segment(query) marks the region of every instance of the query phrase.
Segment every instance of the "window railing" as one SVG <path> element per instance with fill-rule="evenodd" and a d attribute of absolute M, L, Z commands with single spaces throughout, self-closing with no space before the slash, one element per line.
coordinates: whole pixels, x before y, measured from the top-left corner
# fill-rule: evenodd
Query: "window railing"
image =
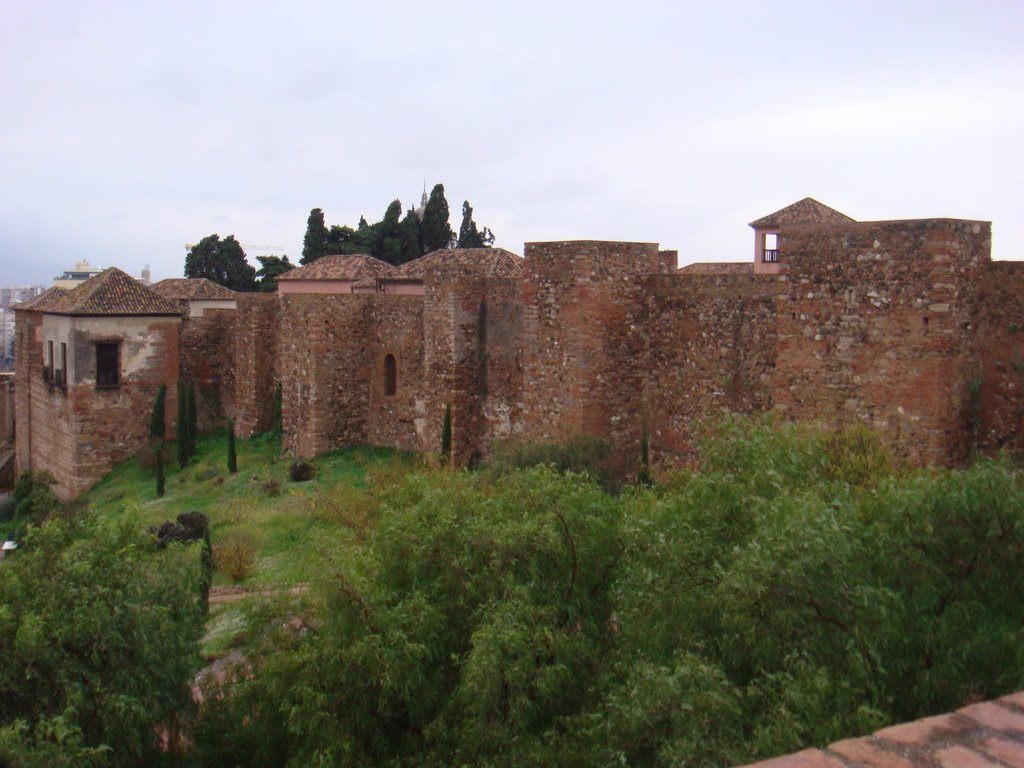
<path fill-rule="evenodd" d="M 766 263 L 774 263 L 778 262 L 778 248 L 774 249 L 765 249 L 764 252 L 763 261 Z"/>

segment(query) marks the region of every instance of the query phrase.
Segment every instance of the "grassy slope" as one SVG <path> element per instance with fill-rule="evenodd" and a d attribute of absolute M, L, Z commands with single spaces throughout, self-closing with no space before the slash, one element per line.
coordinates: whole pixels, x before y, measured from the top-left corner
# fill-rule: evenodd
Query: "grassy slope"
<path fill-rule="evenodd" d="M 157 498 L 153 463 L 138 457 L 118 466 L 81 500 L 108 517 L 131 515 L 144 527 L 156 527 L 186 511 L 199 511 L 210 517 L 213 548 L 238 536 L 251 541 L 254 557 L 251 575 L 234 583 L 223 573 L 215 571 L 214 588 L 236 583 L 254 595 L 238 602 L 212 605 L 203 651 L 208 656 L 220 655 L 237 641 L 243 612 L 253 600 L 262 599 L 258 592 L 286 590 L 309 581 L 351 533 L 336 521 L 336 499 L 339 488 L 362 488 L 369 467 L 404 463 L 388 449 L 349 449 L 328 453 L 314 460 L 320 474 L 314 481 L 296 483 L 289 480 L 290 459 L 277 459 L 277 444 L 270 440 L 237 441 L 238 471 L 234 476 L 226 471 L 227 438 L 224 432 L 199 438 L 196 455 L 185 469 L 178 469 L 172 444 L 168 450 L 166 490 L 164 498 Z"/>

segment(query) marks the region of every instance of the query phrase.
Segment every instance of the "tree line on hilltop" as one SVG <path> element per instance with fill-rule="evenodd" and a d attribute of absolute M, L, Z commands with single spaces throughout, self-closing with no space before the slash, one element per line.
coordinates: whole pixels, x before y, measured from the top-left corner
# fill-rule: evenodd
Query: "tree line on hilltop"
<path fill-rule="evenodd" d="M 362 215 L 355 228 L 345 225 L 326 225 L 323 209 L 315 208 L 310 211 L 299 265 L 306 265 L 328 255 L 349 254 L 367 254 L 397 266 L 439 249 L 491 247 L 495 238 L 489 227 L 480 228 L 473 218 L 473 209 L 468 200 L 463 202 L 461 226 L 457 235 L 451 227 L 449 206 L 445 197 L 443 184 L 437 183 L 419 208 L 408 208 L 403 217 L 401 201 L 397 198 L 389 204 L 381 220 L 371 224 Z M 205 278 L 236 291 L 275 291 L 278 276 L 296 267 L 286 255 L 255 256 L 261 267 L 257 270 L 248 263 L 241 245 L 232 234 L 222 240 L 218 234 L 211 234 L 190 248 L 185 260 L 184 275 L 189 278 Z"/>

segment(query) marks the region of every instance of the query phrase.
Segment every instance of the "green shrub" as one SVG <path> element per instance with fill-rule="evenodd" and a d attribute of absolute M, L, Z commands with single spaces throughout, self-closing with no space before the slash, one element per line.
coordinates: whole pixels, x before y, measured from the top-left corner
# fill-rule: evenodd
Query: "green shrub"
<path fill-rule="evenodd" d="M 255 562 L 255 545 L 250 537 L 243 534 L 230 534 L 221 541 L 213 544 L 212 551 L 214 567 L 236 583 L 242 581 L 252 574 Z"/>
<path fill-rule="evenodd" d="M 607 490 L 615 492 L 620 489 L 624 478 L 612 460 L 612 447 L 606 440 L 584 436 L 575 436 L 563 442 L 557 443 L 508 442 L 496 444 L 488 466 L 492 473 L 500 475 L 516 470 L 539 466 L 548 466 L 560 473 L 570 472 L 589 476 Z"/>
<path fill-rule="evenodd" d="M 304 482 L 314 479 L 318 474 L 316 466 L 313 463 L 305 461 L 297 461 L 292 464 L 289 469 L 289 476 L 293 482 Z"/>

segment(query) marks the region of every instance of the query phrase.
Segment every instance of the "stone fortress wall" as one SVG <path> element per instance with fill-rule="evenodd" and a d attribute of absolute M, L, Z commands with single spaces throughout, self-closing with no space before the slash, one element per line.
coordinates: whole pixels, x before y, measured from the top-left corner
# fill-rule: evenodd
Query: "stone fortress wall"
<path fill-rule="evenodd" d="M 941 219 L 784 227 L 778 240 L 784 268 L 777 274 L 667 272 L 656 244 L 583 241 L 527 244 L 521 279 L 438 273 L 427 279 L 423 295 L 295 295 L 241 298 L 236 319 L 233 380 L 224 379 L 223 403 L 235 403 L 237 424 L 246 435 L 269 427 L 273 381 L 283 382 L 285 448 L 303 458 L 339 446 L 365 444 L 437 451 L 445 406 L 452 405 L 454 461 L 465 465 L 485 456 L 497 440 L 554 441 L 581 434 L 608 439 L 627 468 L 636 458 L 646 424 L 653 459 L 667 465 L 692 463 L 703 422 L 717 412 L 775 412 L 787 419 L 870 427 L 910 463 L 950 465 L 963 461 L 974 449 L 1022 448 L 1024 407 L 1024 264 L 989 262 L 989 223 Z M 386 392 L 386 356 L 395 359 L 396 391 Z"/>
<path fill-rule="evenodd" d="M 528 244 L 512 275 L 483 268 L 487 252 L 434 259 L 415 290 L 405 282 L 401 292 L 238 294 L 236 309 L 220 308 L 168 320 L 122 320 L 127 354 L 141 343 L 146 363 L 116 393 L 102 392 L 85 375 L 72 398 L 43 380 L 43 326 L 55 318 L 42 306 L 18 312 L 16 413 L 18 469 L 48 469 L 62 479 L 63 496 L 78 494 L 143 443 L 154 390 L 169 381 L 168 421 L 172 436 L 177 378 L 194 381 L 201 428 L 217 428 L 231 418 L 242 437 L 273 427 L 275 387 L 281 385 L 284 450 L 305 458 L 342 446 L 371 445 L 438 452 L 445 408 L 452 407 L 453 462 L 464 466 L 486 458 L 496 441 L 550 442 L 584 434 L 609 441 L 623 470 L 635 471 L 645 429 L 656 466 L 692 464 L 703 425 L 720 412 L 775 413 L 785 419 L 871 427 L 900 456 L 914 464 L 957 465 L 978 449 L 1024 451 L 1024 263 L 989 261 L 990 223 L 947 219 L 857 223 L 845 220 L 773 225 L 778 238 L 768 270 L 740 264 L 675 270 L 674 255 L 653 244 L 583 241 Z M 91 359 L 86 320 L 74 320 L 73 356 L 85 367 Z"/>

